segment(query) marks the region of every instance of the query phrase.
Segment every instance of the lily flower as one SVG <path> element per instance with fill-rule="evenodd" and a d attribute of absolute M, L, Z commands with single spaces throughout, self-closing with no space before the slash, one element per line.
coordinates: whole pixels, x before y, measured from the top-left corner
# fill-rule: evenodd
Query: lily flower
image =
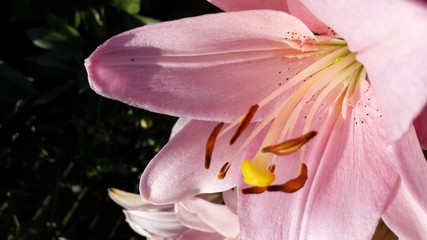
<path fill-rule="evenodd" d="M 416 215 L 410 219 L 412 225 L 427 219 L 427 166 L 412 121 L 426 105 L 427 69 L 423 65 L 427 60 L 427 48 L 423 41 L 408 41 L 427 37 L 426 9 L 412 2 L 402 1 L 378 1 L 369 4 L 356 1 L 331 2 L 325 1 L 302 1 L 305 5 L 275 0 L 267 1 L 241 0 L 228 5 L 227 1 L 211 1 L 220 6 L 229 6 L 230 12 L 207 15 L 142 27 L 117 35 L 99 47 L 85 62 L 91 87 L 101 95 L 152 111 L 191 119 L 152 160 L 142 176 L 140 185 L 141 195 L 150 202 L 157 204 L 175 203 L 202 193 L 220 192 L 237 186 L 239 215 L 242 239 L 367 239 L 371 237 L 381 216 L 404 238 L 415 229 L 417 236 L 427 237 L 427 230 L 422 227 L 408 227 L 394 218 L 400 214 L 399 204 Z M 248 10 L 264 6 L 273 10 Z"/>
<path fill-rule="evenodd" d="M 153 240 L 179 239 L 183 240 L 188 239 L 205 239 L 218 240 L 227 239 L 231 240 L 239 235 L 239 224 L 237 216 L 233 211 L 234 202 L 237 201 L 235 191 L 231 190 L 223 193 L 213 194 L 207 194 L 191 198 L 175 204 L 159 205 L 154 205 L 141 198 L 139 194 L 134 194 L 113 188 L 109 188 L 108 191 L 110 198 L 125 209 L 123 211 L 126 217 L 126 220 L 132 229 L 139 234 Z M 214 203 L 219 198 L 223 198 L 225 204 Z"/>

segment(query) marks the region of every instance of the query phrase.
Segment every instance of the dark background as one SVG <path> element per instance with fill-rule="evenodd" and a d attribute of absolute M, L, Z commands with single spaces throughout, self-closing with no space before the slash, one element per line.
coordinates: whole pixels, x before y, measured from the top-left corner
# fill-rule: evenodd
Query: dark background
<path fill-rule="evenodd" d="M 108 198 L 107 188 L 113 187 L 137 193 L 139 177 L 147 163 L 166 142 L 175 119 L 171 117 L 158 115 L 97 96 L 89 87 L 83 63 L 92 51 L 105 40 L 120 32 L 145 24 L 219 11 L 204 0 L 59 0 L 13 0 L 0 2 L 0 224 L 0 239 L 142 239 L 129 228 L 119 207 Z"/>

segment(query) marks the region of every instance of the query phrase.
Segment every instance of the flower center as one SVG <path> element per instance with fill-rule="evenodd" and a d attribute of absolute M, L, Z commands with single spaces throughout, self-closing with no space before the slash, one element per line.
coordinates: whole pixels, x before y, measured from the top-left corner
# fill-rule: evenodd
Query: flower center
<path fill-rule="evenodd" d="M 339 113 L 345 116 L 347 108 L 345 104 L 351 96 L 358 82 L 366 77 L 366 73 L 363 67 L 355 58 L 355 54 L 349 51 L 345 41 L 338 39 L 333 39 L 319 44 L 311 56 L 301 52 L 301 62 L 306 58 L 318 59 L 294 76 L 288 81 L 258 103 L 250 107 L 240 120 L 229 125 L 223 130 L 224 123 L 219 123 L 215 128 L 209 138 L 206 147 L 205 168 L 209 168 L 216 139 L 223 136 L 227 132 L 235 128 L 234 133 L 230 141 L 230 145 L 234 144 L 248 127 L 257 111 L 275 100 L 278 106 L 272 110 L 260 121 L 254 122 L 256 126 L 241 145 L 234 158 L 224 164 L 218 175 L 218 179 L 223 179 L 234 160 L 238 158 L 252 140 L 264 129 L 268 129 L 259 149 L 253 158 L 244 160 L 241 165 L 241 170 L 245 184 L 250 185 L 242 191 L 246 193 L 261 193 L 265 191 L 278 191 L 290 193 L 298 190 L 303 187 L 308 177 L 308 171 L 307 166 L 304 162 L 304 146 L 317 135 L 317 131 L 313 130 L 313 122 L 316 117 L 319 121 L 324 113 L 333 118 L 341 117 Z M 298 151 L 300 152 L 300 171 L 299 176 L 282 184 L 271 185 L 276 181 L 275 171 L 276 160 L 287 156 Z M 277 100 L 281 96 L 289 96 L 284 100 Z"/>

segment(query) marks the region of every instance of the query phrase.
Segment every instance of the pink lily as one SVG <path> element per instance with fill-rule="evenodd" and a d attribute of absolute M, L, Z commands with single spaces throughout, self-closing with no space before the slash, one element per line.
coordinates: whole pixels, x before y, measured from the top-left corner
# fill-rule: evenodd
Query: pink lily
<path fill-rule="evenodd" d="M 237 237 L 239 233 L 239 223 L 237 217 L 232 208 L 235 201 L 236 201 L 234 191 L 229 191 L 222 193 L 225 201 L 225 205 L 211 202 L 216 200 L 222 194 L 212 194 L 195 197 L 186 200 L 175 204 L 159 205 L 154 205 L 141 198 L 140 195 L 127 192 L 118 189 L 110 188 L 108 191 L 110 198 L 125 209 L 123 211 L 126 217 L 126 220 L 132 229 L 139 234 L 153 240 L 176 239 L 180 240 L 191 239 L 204 239 L 221 240 L 226 238 L 231 240 L 235 238 L 225 236 L 230 236 Z"/>
<path fill-rule="evenodd" d="M 397 203 L 402 203 L 405 209 L 414 213 L 416 217 L 409 219 L 414 223 L 427 219 L 426 193 L 427 167 L 412 122 L 426 104 L 427 70 L 419 64 L 427 61 L 422 41 L 406 45 L 399 34 L 394 39 L 391 31 L 407 25 L 408 36 L 426 36 L 425 9 L 409 2 L 393 1 L 396 10 L 374 15 L 371 11 L 365 11 L 381 26 L 387 26 L 380 31 L 362 15 L 366 9 L 382 9 L 354 1 L 325 4 L 333 12 L 317 13 L 307 0 L 309 9 L 316 13 L 315 17 L 301 5 L 290 12 L 302 21 L 283 12 L 266 10 L 231 12 L 186 19 L 135 29 L 112 38 L 94 52 L 86 63 L 91 86 L 99 94 L 154 111 L 193 119 L 184 127 L 152 161 L 141 178 L 141 194 L 151 202 L 163 204 L 177 202 L 202 192 L 217 192 L 238 186 L 238 209 L 243 239 L 355 239 L 370 238 L 381 215 L 401 237 L 408 236 L 409 228 L 394 218 L 400 214 Z M 315 19 L 320 19 L 334 29 L 343 39 L 336 37 L 333 31 L 325 32 L 325 36 L 317 36 L 312 33 L 316 27 L 326 29 Z M 426 228 L 415 228 L 417 236 L 427 237 Z M 349 13 L 358 13 L 357 18 L 346 19 Z M 241 191 L 262 193 L 257 195 L 245 194 Z M 203 158 L 207 163 L 208 170 L 203 170 Z M 381 6 L 390 1 L 376 1 Z M 289 147 L 289 139 L 297 143 Z M 278 10 L 292 10 L 286 3 L 287 8 Z"/>

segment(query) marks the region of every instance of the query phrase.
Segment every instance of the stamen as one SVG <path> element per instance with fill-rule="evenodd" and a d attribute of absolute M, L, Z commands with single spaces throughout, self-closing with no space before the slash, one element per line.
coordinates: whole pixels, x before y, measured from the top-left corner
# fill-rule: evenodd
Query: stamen
<path fill-rule="evenodd" d="M 336 58 L 343 55 L 350 53 L 347 46 L 339 48 L 333 52 L 328 54 L 324 57 L 318 60 L 293 77 L 288 83 L 283 85 L 279 88 L 273 92 L 266 98 L 259 103 L 260 106 L 263 106 L 282 94 L 284 92 L 311 75 L 316 73 L 320 71 L 330 65 L 334 63 Z"/>
<path fill-rule="evenodd" d="M 297 191 L 303 187 L 307 179 L 307 168 L 306 164 L 302 163 L 300 175 L 298 177 L 291 180 L 281 185 L 272 185 L 267 187 L 267 191 L 279 191 L 287 193 L 292 193 Z"/>
<path fill-rule="evenodd" d="M 326 68 L 335 64 L 337 58 L 348 56 L 350 52 L 344 41 L 338 40 L 319 45 L 320 52 L 327 52 L 325 56 L 315 62 L 296 75 L 285 84 L 283 85 L 257 104 L 258 108 L 256 111 L 270 102 L 292 87 L 306 79 L 309 78 L 303 85 L 302 89 L 298 90 L 291 98 L 293 101 L 285 100 L 262 121 L 255 128 L 244 141 L 232 157 L 230 162 L 234 161 L 254 138 L 274 119 L 276 119 L 273 125 L 278 125 L 271 127 L 268 135 L 264 140 L 262 146 L 268 146 L 274 144 L 277 139 L 284 139 L 284 137 L 278 137 L 281 131 L 280 129 L 284 130 L 282 125 L 288 126 L 285 123 L 292 111 L 304 95 L 305 91 L 311 87 L 313 83 L 320 82 L 318 78 L 324 75 Z M 229 124 L 226 128 L 222 130 L 218 136 L 218 139 L 240 124 L 240 129 L 244 120 L 249 114 L 252 106 L 242 118 L 243 120 Z M 233 144 L 241 134 L 236 131 L 230 144 Z M 258 156 L 261 151 L 254 158 L 258 159 L 264 157 Z M 316 75 L 320 70 L 319 77 L 310 76 L 312 75 Z M 277 121 L 276 116 L 285 120 Z M 331 78 L 325 78 L 326 82 Z M 326 46 L 325 50 L 322 46 Z M 247 121 L 249 125 L 251 121 Z M 274 132 L 277 134 L 270 134 Z M 251 114 L 254 115 L 255 111 Z M 244 128 L 240 131 L 243 132 Z"/>
<path fill-rule="evenodd" d="M 242 192 L 245 194 L 259 194 L 265 192 L 267 189 L 267 187 L 248 187 L 250 188 L 246 188 L 242 189 Z"/>
<path fill-rule="evenodd" d="M 218 123 L 210 135 L 206 144 L 205 166 L 206 169 L 209 169 L 211 161 L 212 155 L 216 140 L 220 132 L 220 131 L 224 124 L 223 122 Z"/>
<path fill-rule="evenodd" d="M 234 129 L 234 133 L 228 144 L 233 145 L 238 139 L 242 138 L 243 133 L 248 127 L 257 111 L 271 102 L 293 87 L 297 87 L 296 91 L 292 90 L 291 96 L 282 101 L 265 117 L 249 133 L 231 159 L 222 166 L 218 174 L 218 179 L 224 179 L 233 161 L 240 158 L 242 152 L 255 137 L 268 126 L 267 133 L 264 137 L 261 146 L 251 160 L 246 160 L 241 163 L 241 170 L 244 182 L 250 186 L 241 190 L 245 194 L 258 194 L 268 191 L 272 192 L 277 191 L 288 193 L 293 193 L 304 187 L 308 177 L 307 165 L 303 163 L 304 157 L 305 144 L 317 135 L 317 131 L 311 131 L 314 117 L 321 114 L 330 109 L 329 104 L 333 105 L 332 116 L 337 116 L 341 112 L 345 116 L 345 109 L 340 111 L 343 99 L 346 94 L 352 92 L 357 84 L 355 80 L 363 67 L 355 58 L 355 54 L 350 52 L 344 41 L 336 40 L 316 46 L 323 49 L 314 49 L 312 53 L 307 52 L 303 54 L 311 54 L 319 56 L 325 55 L 316 60 L 263 99 L 251 107 L 247 111 L 238 121 L 231 123 L 224 129 L 222 123 L 218 124 L 212 132 L 206 144 L 205 169 L 210 167 L 215 141 Z M 281 184 L 271 185 L 275 180 L 276 158 L 297 152 L 301 150 L 300 159 L 301 163 L 299 176 Z M 304 133 L 301 137 L 285 140 L 296 133 L 294 132 L 299 130 L 299 134 Z M 304 118 L 303 122 L 298 122 L 303 112 Z M 300 57 L 310 57 L 307 55 L 294 55 Z M 295 53 L 289 51 L 290 56 Z M 299 128 L 303 125 L 302 132 Z M 273 155 L 264 153 L 272 153 Z"/>
<path fill-rule="evenodd" d="M 306 123 L 304 127 L 303 132 L 307 131 L 311 125 L 312 122 L 317 111 L 328 96 L 329 95 L 333 93 L 337 86 L 339 86 L 343 79 L 347 78 L 350 75 L 360 67 L 361 67 L 361 63 L 355 62 L 349 66 L 343 71 L 340 72 L 340 73 L 333 77 L 334 79 L 320 94 L 310 110 L 311 111 L 307 114 Z"/>
<path fill-rule="evenodd" d="M 228 171 L 231 165 L 229 162 L 226 162 L 221 168 L 218 174 L 218 180 L 219 178 L 221 180 L 225 178 L 226 174 Z"/>
<path fill-rule="evenodd" d="M 268 170 L 272 173 L 276 172 L 275 171 L 275 167 L 276 168 L 275 164 L 272 164 L 270 165 Z"/>
<path fill-rule="evenodd" d="M 298 91 L 301 89 L 303 93 L 299 102 L 294 108 L 291 115 L 287 118 L 285 126 L 282 129 L 278 139 L 284 139 L 287 133 L 294 127 L 299 116 L 306 104 L 311 99 L 313 95 L 318 94 L 318 91 L 325 91 L 321 89 L 328 88 L 331 84 L 335 84 L 335 80 L 344 77 L 338 82 L 341 82 L 348 74 L 342 75 L 342 69 L 350 68 L 356 70 L 358 67 L 354 68 L 355 54 L 349 54 L 340 56 L 335 59 L 335 63 L 323 69 L 310 78 L 305 84 L 309 82 L 313 81 L 313 85 L 309 86 L 304 90 L 302 90 L 303 85 Z M 303 132 L 307 132 L 307 127 L 311 126 L 311 121 L 306 121 Z M 320 98 L 318 97 L 315 102 L 319 102 Z"/>
<path fill-rule="evenodd" d="M 285 142 L 275 145 L 264 147 L 261 152 L 270 152 L 277 155 L 287 155 L 292 153 L 298 150 L 306 143 L 314 137 L 318 133 L 315 131 L 311 131 L 297 138 L 285 141 Z"/>
<path fill-rule="evenodd" d="M 277 115 L 278 116 L 275 120 L 261 146 L 268 146 L 274 144 L 277 139 L 284 139 L 285 136 L 288 130 L 295 125 L 295 122 L 303 107 L 305 102 L 314 94 L 334 79 L 330 77 L 344 67 L 351 63 L 355 59 L 354 55 L 346 53 L 344 59 L 337 64 L 332 64 L 331 67 L 327 66 L 312 76 L 307 76 L 308 80 L 301 85 L 298 90 L 293 93 L 291 97 L 286 100 L 280 107 L 281 108 Z M 331 59 L 334 63 L 336 59 Z M 336 57 L 340 57 L 343 55 L 339 55 Z"/>
<path fill-rule="evenodd" d="M 233 136 L 230 141 L 230 145 L 232 145 L 238 138 L 248 126 L 254 115 L 257 110 L 258 110 L 259 106 L 257 103 L 250 108 L 241 121 L 239 126 L 236 130 Z"/>

